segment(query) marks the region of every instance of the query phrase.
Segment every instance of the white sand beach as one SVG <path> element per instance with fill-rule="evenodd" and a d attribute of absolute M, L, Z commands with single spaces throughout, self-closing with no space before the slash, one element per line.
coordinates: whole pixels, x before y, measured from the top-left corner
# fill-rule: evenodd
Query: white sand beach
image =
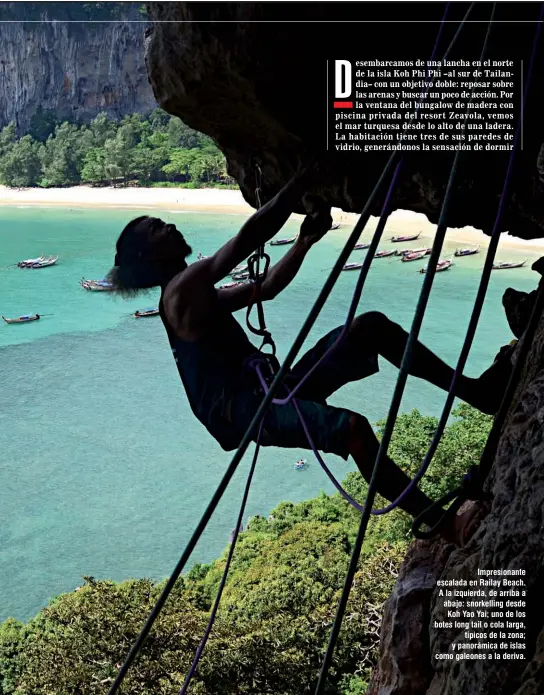
<path fill-rule="evenodd" d="M 0 186 L 0 205 L 8 206 L 73 207 L 107 207 L 149 210 L 157 209 L 194 212 L 205 211 L 212 213 L 250 214 L 255 210 L 245 201 L 240 190 L 223 189 L 143 188 L 137 187 L 125 188 L 77 186 L 78 187 L 43 189 L 39 188 L 17 189 Z M 383 237 L 385 241 L 395 234 L 422 234 L 415 245 L 420 246 L 431 242 L 434 237 L 436 226 L 430 223 L 424 214 L 400 210 L 392 214 Z M 506 261 L 505 252 L 511 253 L 518 260 L 522 254 L 533 260 L 544 253 L 544 240 L 525 241 L 506 234 L 502 235 L 499 250 L 501 259 Z M 488 244 L 488 237 L 480 230 L 470 227 L 447 231 L 447 248 L 453 244 L 463 246 L 480 245 L 483 250 Z M 341 224 L 341 228 L 335 233 L 341 236 L 347 235 L 358 219 L 358 215 L 333 208 L 333 220 Z M 371 218 L 363 234 L 364 238 L 368 238 L 377 225 L 377 218 Z M 293 219 L 301 219 L 301 215 L 293 215 Z"/>

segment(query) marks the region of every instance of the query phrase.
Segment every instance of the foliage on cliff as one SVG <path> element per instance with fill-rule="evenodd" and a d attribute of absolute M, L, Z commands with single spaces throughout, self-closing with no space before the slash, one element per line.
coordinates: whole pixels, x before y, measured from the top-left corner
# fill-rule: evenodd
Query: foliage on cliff
<path fill-rule="evenodd" d="M 273 693 L 277 695 L 312 692 L 332 623 L 360 516 L 338 495 L 321 495 L 299 504 L 281 503 L 268 518 L 254 517 L 240 537 L 218 617 L 191 690 L 196 695 L 233 695 L 237 693 Z M 89 577 L 78 591 L 59 596 L 26 625 L 11 619 L 0 625 L 0 695 L 77 695 L 105 693 L 163 587 L 145 578 L 123 582 L 99 581 Z M 382 605 L 391 589 L 408 540 L 408 517 L 400 511 L 371 521 L 334 659 L 329 694 L 354 695 L 364 694 L 371 664 L 375 661 Z M 178 582 L 130 674 L 123 692 L 135 695 L 166 695 L 178 691 L 202 635 L 226 559 L 226 554 L 209 565 L 197 565 Z M 457 411 L 457 420 L 449 426 L 424 488 L 437 496 L 456 483 L 468 464 L 476 461 L 487 436 L 490 419 L 463 405 Z M 399 463 L 413 473 L 423 456 L 437 421 L 414 412 L 400 416 L 391 447 Z M 350 473 L 345 482 L 347 490 L 361 500 L 367 488 L 358 474 Z"/>
<path fill-rule="evenodd" d="M 127 116 L 118 122 L 111 119 L 104 113 L 98 114 L 87 126 L 65 122 L 59 123 L 53 113 L 38 109 L 31 121 L 31 132 L 18 139 L 14 123 L 7 126 L 0 132 L 0 183 L 14 187 L 40 186 L 45 187 L 85 184 L 98 185 L 125 185 L 129 184 L 150 185 L 155 182 L 178 182 L 194 186 L 233 183 L 227 174 L 225 158 L 210 138 L 190 129 L 178 118 L 170 116 L 160 109 L 156 109 L 147 120 L 138 114 Z"/>

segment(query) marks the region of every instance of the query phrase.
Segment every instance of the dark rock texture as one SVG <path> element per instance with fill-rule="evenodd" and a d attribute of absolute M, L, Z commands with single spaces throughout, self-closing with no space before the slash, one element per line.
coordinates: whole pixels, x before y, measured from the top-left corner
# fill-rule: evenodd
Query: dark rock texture
<path fill-rule="evenodd" d="M 441 552 L 442 543 L 438 541 L 431 551 L 424 543 L 414 543 L 386 610 L 382 629 L 381 654 L 369 695 L 483 695 L 540 695 L 544 690 L 544 605 L 541 592 L 544 579 L 543 527 L 544 515 L 544 330 L 542 319 L 514 401 L 505 425 L 487 487 L 494 494 L 491 511 L 466 547 L 447 554 Z M 434 628 L 435 621 L 449 620 L 437 590 L 429 591 L 429 578 L 468 579 L 476 577 L 478 568 L 495 569 L 525 569 L 526 596 L 526 661 L 446 661 L 433 659 L 434 654 L 448 652 L 452 643 L 463 638 L 463 630 Z M 417 616 L 413 610 L 399 610 L 395 596 L 407 594 L 406 587 L 422 597 Z M 410 664 L 410 668 L 398 668 L 402 661 Z M 422 634 L 420 643 L 415 637 Z"/>
<path fill-rule="evenodd" d="M 117 20 L 92 22 L 66 21 L 68 10 L 57 7 L 60 3 L 35 3 L 1 3 L 0 14 L 0 25 L 0 128 L 11 121 L 16 121 L 19 132 L 25 131 L 38 107 L 53 112 L 60 119 L 88 121 L 102 110 L 117 118 L 132 112 L 148 113 L 157 106 L 146 73 L 143 50 L 145 24 L 136 7 L 128 7 Z M 65 5 L 80 5 L 80 3 L 61 3 Z M 31 18 L 35 21 L 22 21 Z"/>
<path fill-rule="evenodd" d="M 264 200 L 272 196 L 287 180 L 299 162 L 314 158 L 324 161 L 324 173 L 317 190 L 326 201 L 347 211 L 360 211 L 386 160 L 388 154 L 335 152 L 332 143 L 327 151 L 327 105 L 333 97 L 327 94 L 327 64 L 337 59 L 425 59 L 430 57 L 445 3 L 239 3 L 159 2 L 147 4 L 150 18 L 154 23 L 146 45 L 146 62 L 155 97 L 164 109 L 180 117 L 190 126 L 212 136 L 227 156 L 230 173 L 238 180 L 247 201 L 255 206 L 255 162 L 262 168 Z M 524 119 L 523 152 L 518 156 L 514 182 L 505 217 L 505 228 L 524 239 L 544 236 L 544 172 L 540 151 L 544 141 L 542 103 L 544 88 L 543 50 L 537 61 Z M 494 220 L 508 153 L 482 153 L 465 154 L 459 170 L 449 224 L 455 227 L 471 225 L 489 232 Z M 451 153 L 412 153 L 407 159 L 394 206 L 425 213 L 436 223 L 453 157 Z M 514 60 L 516 73 L 520 73 L 522 58 L 526 70 L 535 29 L 534 23 L 508 24 L 506 20 L 537 19 L 538 3 L 497 3 L 497 13 L 490 39 L 488 58 Z M 481 51 L 486 23 L 466 24 L 450 58 L 478 59 Z M 470 19 L 489 20 L 491 4 L 479 2 Z M 443 54 L 458 26 L 455 22 L 447 24 L 439 55 Z M 461 20 L 469 3 L 451 3 L 450 19 Z M 405 23 L 401 31 L 395 19 Z"/>

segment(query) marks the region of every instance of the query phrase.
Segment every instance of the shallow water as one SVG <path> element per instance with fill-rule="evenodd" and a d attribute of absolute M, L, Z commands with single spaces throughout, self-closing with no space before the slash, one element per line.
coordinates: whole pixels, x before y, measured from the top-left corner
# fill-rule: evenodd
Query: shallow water
<path fill-rule="evenodd" d="M 157 303 L 158 293 L 127 301 L 85 291 L 78 284 L 81 277 L 100 279 L 112 265 L 114 241 L 123 225 L 140 212 L 72 209 L 0 208 L 0 266 L 43 253 L 61 255 L 57 266 L 36 270 L 0 269 L 0 313 L 9 317 L 35 312 L 52 315 L 26 325 L 0 325 L 0 352 L 3 380 L 0 398 L 0 584 L 1 590 L 0 617 L 30 618 L 55 595 L 76 588 L 83 574 L 119 580 L 138 575 L 161 579 L 170 573 L 232 456 L 221 450 L 191 414 L 159 318 L 135 319 L 129 314 Z M 462 343 L 483 262 L 483 253 L 459 261 L 453 269 L 436 277 L 422 332 L 423 340 L 442 357 L 453 364 Z M 277 300 L 265 307 L 281 358 L 285 355 L 323 283 L 347 232 L 344 228 L 330 234 L 313 249 L 298 277 Z M 266 514 L 281 500 L 301 500 L 332 489 L 316 462 L 299 472 L 292 467 L 303 451 L 263 450 L 245 515 Z M 416 272 L 421 263 L 404 264 L 386 258 L 375 260 L 361 302 L 361 310 L 380 310 L 409 328 L 423 276 Z M 466 372 L 474 377 L 487 367 L 500 346 L 512 338 L 499 301 L 506 286 L 532 291 L 538 276 L 526 269 L 493 273 L 490 290 Z M 384 363 L 378 375 L 344 388 L 329 402 L 363 412 L 372 422 L 386 416 L 397 373 Z M 179 225 L 196 252 L 211 253 L 241 226 L 244 216 L 166 212 L 162 217 Z M 194 561 L 210 561 L 224 549 L 235 520 L 249 459 L 247 455 L 194 554 Z M 343 321 L 357 273 L 343 273 L 306 346 Z M 417 408 L 428 414 L 439 414 L 445 395 L 419 380 L 410 379 L 401 410 Z M 332 470 L 341 478 L 354 466 L 329 456 Z M 272 260 L 281 257 L 286 248 L 271 247 Z M 296 233 L 296 224 L 288 223 L 286 234 Z M 355 260 L 365 252 L 354 252 Z"/>

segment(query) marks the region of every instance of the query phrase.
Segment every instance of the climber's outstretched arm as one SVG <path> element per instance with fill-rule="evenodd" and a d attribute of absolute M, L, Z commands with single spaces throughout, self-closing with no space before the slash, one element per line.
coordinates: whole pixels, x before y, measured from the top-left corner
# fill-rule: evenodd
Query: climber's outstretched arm
<path fill-rule="evenodd" d="M 267 276 L 261 286 L 260 299 L 264 301 L 273 299 L 288 286 L 296 276 L 309 250 L 332 226 L 332 218 L 328 207 L 305 218 L 295 243 L 277 263 L 269 269 Z M 254 284 L 245 284 L 237 287 L 225 289 L 218 291 L 219 300 L 228 311 L 233 312 L 247 307 L 254 298 Z"/>
<path fill-rule="evenodd" d="M 306 191 L 310 177 L 308 171 L 304 170 L 294 176 L 278 194 L 250 217 L 235 237 L 229 241 L 212 256 L 206 259 L 207 263 L 202 265 L 202 270 L 206 267 L 211 284 L 215 284 L 228 275 L 231 270 L 250 256 L 252 252 L 273 238 L 283 226 Z"/>

